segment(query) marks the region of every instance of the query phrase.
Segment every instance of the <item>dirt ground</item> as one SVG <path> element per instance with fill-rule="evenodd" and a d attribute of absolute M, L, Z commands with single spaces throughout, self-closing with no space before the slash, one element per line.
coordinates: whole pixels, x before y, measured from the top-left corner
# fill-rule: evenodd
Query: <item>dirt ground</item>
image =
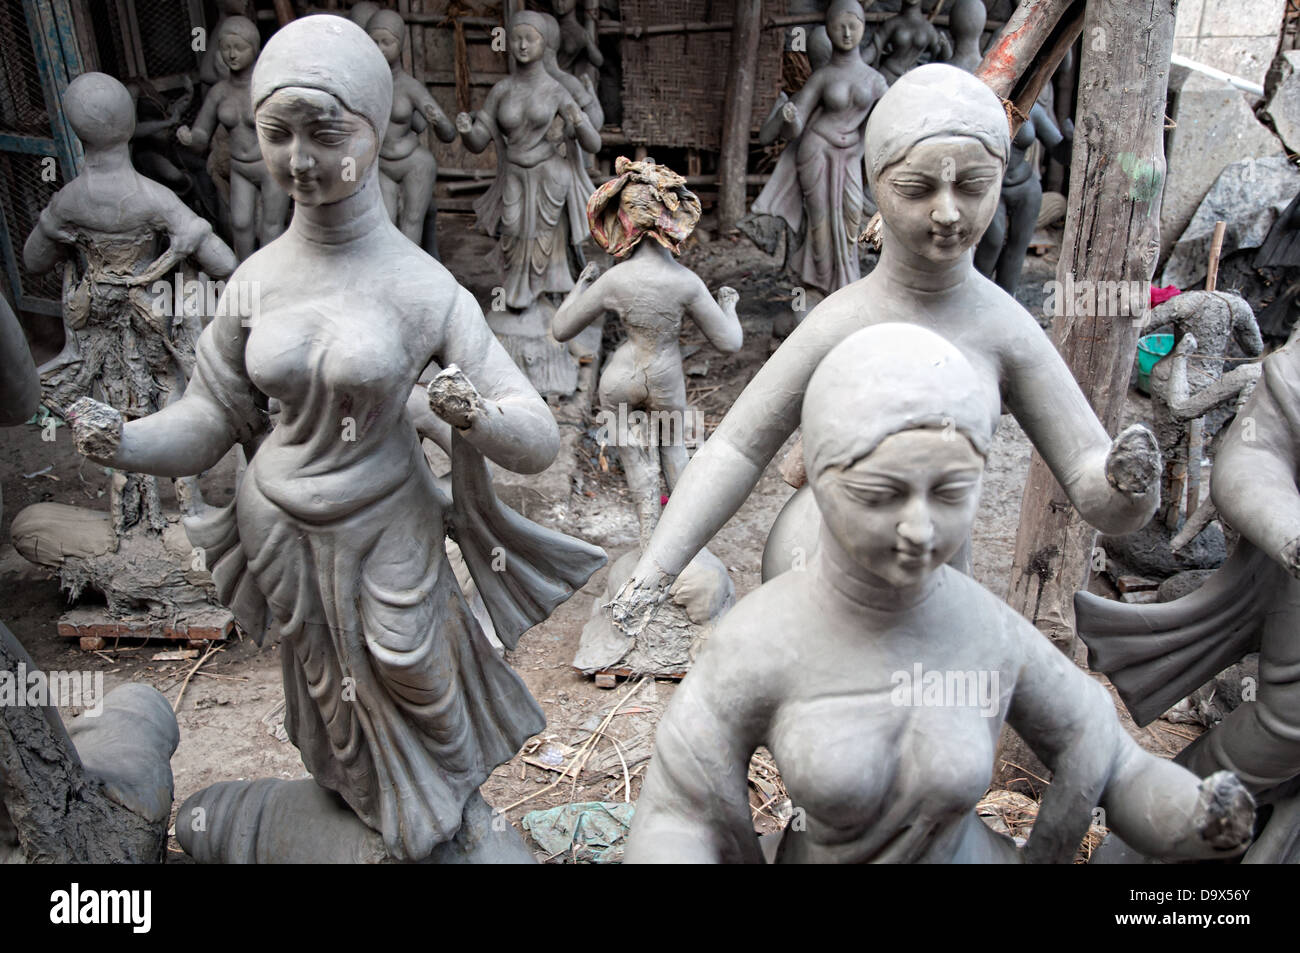
<path fill-rule="evenodd" d="M 650 753 L 654 728 L 676 685 L 669 681 L 632 682 L 604 691 L 570 667 L 582 628 L 604 586 L 604 569 L 550 618 L 526 634 L 508 658 L 546 712 L 549 727 L 487 781 L 483 795 L 518 827 L 526 812 L 571 802 L 634 800 Z M 174 702 L 197 660 L 155 661 L 153 655 L 179 646 L 160 642 L 121 644 L 93 654 L 56 635 L 56 620 L 69 603 L 51 577 L 19 556 L 8 541 L 11 519 L 27 504 L 49 500 L 106 509 L 106 471 L 77 457 L 66 428 L 59 428 L 54 442 L 43 442 L 37 426 L 0 430 L 0 483 L 4 496 L 0 554 L 0 615 L 42 668 L 103 671 L 107 690 L 129 680 L 151 683 Z M 176 807 L 197 790 L 222 779 L 307 776 L 297 751 L 284 737 L 280 665 L 276 646 L 259 649 L 246 637 L 227 642 L 189 678 L 177 713 L 182 741 L 172 760 Z M 713 290 L 726 283 L 738 290 L 746 340 L 741 353 L 724 356 L 711 349 L 692 326 L 683 332 L 683 344 L 703 346 L 687 359 L 689 399 L 705 412 L 710 431 L 771 352 L 773 321 L 789 308 L 790 285 L 775 261 L 744 240 L 693 244 L 684 257 Z M 993 447 L 974 533 L 975 578 L 1001 597 L 1006 593 L 1030 446 L 1014 420 L 1005 416 Z M 580 440 L 570 496 L 527 511 L 529 517 L 605 547 L 612 561 L 636 544 L 636 519 L 616 465 L 604 472 L 593 440 Z M 752 496 L 709 546 L 731 571 L 739 598 L 759 584 L 760 559 L 768 528 L 791 491 L 772 464 Z M 445 215 L 441 223 L 445 265 L 486 304 L 494 282 L 485 265 L 491 242 L 473 230 L 470 217 Z M 783 797 L 775 771 L 760 751 L 752 773 L 756 824 L 763 831 L 779 827 Z M 1187 726 L 1158 722 L 1155 730 L 1140 731 L 1124 716 L 1129 729 L 1147 749 L 1169 757 L 1193 735 Z M 204 477 L 205 497 L 214 504 L 227 502 L 234 486 L 230 459 Z M 1056 267 L 1050 258 L 1030 258 L 1023 281 L 1030 308 Z M 578 779 L 561 774 L 599 729 Z M 173 839 L 169 858 L 186 861 Z"/>

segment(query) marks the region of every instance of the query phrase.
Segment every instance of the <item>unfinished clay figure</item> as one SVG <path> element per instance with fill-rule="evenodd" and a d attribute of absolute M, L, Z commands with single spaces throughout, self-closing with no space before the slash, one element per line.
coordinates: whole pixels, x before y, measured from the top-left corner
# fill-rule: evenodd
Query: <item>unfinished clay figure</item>
<path fill-rule="evenodd" d="M 949 29 L 952 35 L 953 53 L 948 62 L 952 65 L 973 73 L 982 59 L 981 44 L 983 33 L 987 20 L 987 10 L 984 0 L 954 0 L 949 9 Z"/>
<path fill-rule="evenodd" d="M 636 504 L 642 545 L 648 542 L 661 508 L 660 474 L 670 494 L 687 463 L 686 430 L 696 431 L 695 418 L 688 406 L 679 340 L 683 320 L 689 316 L 717 349 L 730 354 L 742 347 L 742 331 L 735 309 L 738 297 L 733 288 L 720 288 L 716 303 L 701 279 L 674 259 L 699 218 L 702 207 L 681 176 L 651 160 L 635 162 L 621 156 L 616 159 L 615 177 L 596 190 L 587 206 L 594 241 L 621 262 L 598 277 L 595 265 L 588 265 L 554 318 L 554 336 L 566 342 L 608 311 L 617 315 L 628 335 L 601 373 L 598 392 L 605 437 L 617 452 Z M 731 605 L 733 588 L 725 567 L 706 550 L 693 560 L 677 586 L 676 612 L 670 609 L 656 624 L 668 624 L 673 631 L 660 633 L 654 659 L 626 659 L 629 639 L 612 629 L 599 605 L 584 634 L 574 665 L 587 672 L 612 666 L 666 676 L 684 671 L 699 623 L 707 623 Z M 635 566 L 637 553 L 624 555 L 611 569 L 606 589 L 611 597 Z M 643 633 L 642 655 L 654 634 Z M 626 431 L 612 421 L 634 421 Z"/>
<path fill-rule="evenodd" d="M 1202 776 L 1221 770 L 1232 770 L 1271 813 L 1245 860 L 1263 863 L 1300 863 L 1300 647 L 1295 636 L 1300 623 L 1300 477 L 1296 466 L 1300 441 L 1300 350 L 1294 340 L 1265 360 L 1262 379 L 1222 441 L 1211 478 L 1211 495 L 1220 517 L 1242 535 L 1230 559 L 1196 591 L 1171 603 L 1126 606 L 1081 591 L 1074 597 L 1078 633 L 1089 647 L 1089 666 L 1108 675 L 1140 726 L 1148 723 L 1248 653 L 1259 651 L 1257 693 L 1180 753 L 1177 760 Z"/>
<path fill-rule="evenodd" d="M 259 244 L 265 245 L 283 232 L 289 208 L 289 195 L 270 176 L 259 150 L 249 93 L 249 85 L 261 43 L 260 35 L 254 22 L 242 16 L 230 16 L 223 21 L 214 39 L 229 70 L 229 75 L 217 83 L 207 95 L 193 125 L 179 127 L 176 134 L 181 144 L 200 153 L 206 152 L 218 122 L 228 131 L 230 154 L 230 210 L 235 252 L 241 261 L 247 258 Z"/>
<path fill-rule="evenodd" d="M 195 344 L 202 329 L 203 309 L 175 309 L 174 279 L 190 262 L 212 278 L 227 277 L 237 264 L 228 246 L 166 187 L 138 173 L 131 163 L 129 143 L 135 122 L 133 101 L 123 84 L 102 73 L 85 73 L 72 81 L 64 95 L 65 114 L 84 146 L 84 170 L 53 197 L 23 248 L 27 270 L 39 275 L 63 264 L 66 343 L 61 355 L 42 367 L 46 406 L 62 415 L 82 396 L 98 396 L 130 418 L 153 413 L 180 396 L 193 369 Z M 160 533 L 165 523 L 155 479 L 131 474 L 113 484 L 111 508 L 114 534 L 119 536 L 138 523 Z"/>
<path fill-rule="evenodd" d="M 830 348 L 857 329 L 886 321 L 904 321 L 932 329 L 959 347 L 979 372 L 983 385 L 982 409 L 995 425 L 1004 405 L 1014 415 L 1084 518 L 1104 532 L 1127 533 L 1146 523 L 1158 504 L 1159 457 L 1153 434 L 1138 424 L 1111 441 L 1061 358 L 1032 316 L 973 268 L 971 250 L 994 213 L 1010 144 L 1006 117 L 999 99 L 979 79 L 946 64 L 930 64 L 912 71 L 884 95 L 869 119 L 865 136 L 868 177 L 882 212 L 884 239 L 879 265 L 866 278 L 833 294 L 816 307 L 756 375 L 682 475 L 640 564 L 612 606 L 613 618 L 633 635 L 650 616 L 677 574 L 739 508 L 796 425 L 807 380 Z M 763 561 L 765 579 L 810 556 L 818 544 L 818 515 L 806 486 L 788 503 L 774 526 Z M 965 548 L 955 556 L 961 566 L 970 565 Z"/>
<path fill-rule="evenodd" d="M 760 142 L 769 143 L 780 137 L 794 141 L 783 151 L 773 175 L 753 205 L 754 213 L 780 216 L 789 228 L 787 268 L 803 283 L 829 294 L 855 281 L 861 276 L 856 242 L 863 225 L 864 190 L 862 177 L 863 129 L 869 112 L 887 88 L 882 75 L 862 61 L 857 49 L 864 29 L 864 14 L 858 0 L 834 0 L 827 12 L 826 25 L 834 47 L 830 62 L 814 72 L 793 100 L 782 99 L 760 132 Z"/>
<path fill-rule="evenodd" d="M 553 0 L 552 6 L 560 32 L 557 56 L 560 67 L 594 89 L 598 86 L 600 67 L 604 66 L 604 58 L 599 49 L 596 28 L 599 12 L 599 3 L 584 3 L 583 18 L 579 17 L 578 0 Z"/>
<path fill-rule="evenodd" d="M 638 801 L 625 858 L 627 862 L 762 862 L 763 852 L 753 826 L 746 779 L 751 756 L 760 745 L 770 749 L 803 823 L 786 828 L 773 859 L 782 863 L 1071 862 L 1099 803 L 1109 826 L 1154 855 L 1174 860 L 1231 857 L 1251 839 L 1254 806 L 1242 783 L 1226 771 L 1201 781 L 1191 772 L 1140 749 L 1122 727 L 1105 689 L 1073 665 L 1017 613 L 965 575 L 944 564 L 969 538 L 995 418 L 987 414 L 988 380 L 952 343 L 916 325 L 882 324 L 851 334 L 825 357 L 807 385 L 802 411 L 805 467 L 823 518 L 823 542 L 809 567 L 763 584 L 722 619 L 658 725 L 654 756 Z M 1024 851 L 982 822 L 974 809 L 990 783 L 997 741 L 1004 722 L 1013 725 L 1054 771 Z"/>
<path fill-rule="evenodd" d="M 284 670 L 286 728 L 316 783 L 232 781 L 200 792 L 182 807 L 177 826 L 182 846 L 202 860 L 303 860 L 362 843 L 366 859 L 532 859 L 510 827 L 498 830 L 477 790 L 489 773 L 545 724 L 541 711 L 518 676 L 491 648 L 464 601 L 443 550 L 449 522 L 505 645 L 546 616 L 604 561 L 600 550 L 533 524 L 496 503 L 483 457 L 510 469 L 534 473 L 549 465 L 557 452 L 558 430 L 548 409 L 493 337 L 472 297 L 445 269 L 407 240 L 388 218 L 379 183 L 378 156 L 392 108 L 392 70 L 365 32 L 341 17 L 322 15 L 295 20 L 269 41 L 251 82 L 258 136 L 269 171 L 296 202 L 289 232 L 242 264 L 232 280 L 261 283 L 261 311 L 253 321 L 236 306 L 219 315 L 200 339 L 197 368 L 183 399 L 155 415 L 124 423 L 88 402 L 75 410 L 74 434 L 83 453 L 116 465 L 165 474 L 193 473 L 212 464 L 234 443 L 258 444 L 231 505 L 186 522 L 191 538 L 205 550 L 223 598 L 249 634 L 278 633 Z M 433 480 L 406 405 L 414 383 L 430 363 L 443 368 L 429 387 L 430 407 L 451 426 L 452 498 L 450 505 Z M 266 397 L 280 402 L 279 422 L 267 435 Z M 197 831 L 185 820 L 202 807 L 207 827 Z M 320 832 L 341 825 L 352 833 L 322 842 Z"/>
<path fill-rule="evenodd" d="M 430 125 L 441 142 L 452 142 L 457 136 L 456 129 L 424 85 L 404 71 L 401 59 L 406 40 L 406 27 L 401 15 L 395 11 L 383 10 L 370 17 L 366 29 L 391 66 L 394 89 L 393 111 L 380 155 L 380 181 L 389 215 L 403 233 L 418 245 L 422 241 L 425 217 L 431 205 L 436 177 L 436 164 L 433 154 L 423 144 L 418 133 Z"/>
<path fill-rule="evenodd" d="M 199 81 L 209 87 L 214 86 L 220 81 L 230 77 L 230 69 L 222 53 L 218 39 L 222 32 L 222 28 L 226 20 L 233 16 L 246 17 L 249 12 L 247 0 L 217 0 L 218 19 L 210 32 L 209 42 L 200 60 L 199 71 Z"/>
<path fill-rule="evenodd" d="M 948 60 L 952 52 L 948 39 L 928 21 L 922 9 L 920 0 L 903 0 L 902 8 L 898 14 L 883 23 L 874 33 L 871 40 L 874 51 L 874 61 L 881 74 L 890 85 L 916 66 L 923 55 L 935 62 Z"/>

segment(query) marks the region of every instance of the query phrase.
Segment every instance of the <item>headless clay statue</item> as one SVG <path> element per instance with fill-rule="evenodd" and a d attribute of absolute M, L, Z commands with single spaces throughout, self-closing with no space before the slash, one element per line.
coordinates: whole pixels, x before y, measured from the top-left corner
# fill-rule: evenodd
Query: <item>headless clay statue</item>
<path fill-rule="evenodd" d="M 946 61 L 951 54 L 951 47 L 947 38 L 928 21 L 921 8 L 921 0 L 903 0 L 902 8 L 897 15 L 884 22 L 872 35 L 871 41 L 874 54 L 872 60 L 887 82 L 892 85 L 904 74 L 916 66 L 922 55 L 928 55 L 931 61 Z"/>
<path fill-rule="evenodd" d="M 401 15 L 393 11 L 380 11 L 369 20 L 366 28 L 392 68 L 394 92 L 393 111 L 380 155 L 380 179 L 386 206 L 391 217 L 405 235 L 417 244 L 421 244 L 425 229 L 425 217 L 430 212 L 436 175 L 436 163 L 432 152 L 424 146 L 418 133 L 429 126 L 441 142 L 453 142 L 457 135 L 456 129 L 424 86 L 402 69 L 401 58 L 405 45 L 406 29 Z"/>
<path fill-rule="evenodd" d="M 953 54 L 947 61 L 952 65 L 973 73 L 982 59 L 981 44 L 983 32 L 987 21 L 987 11 L 984 0 L 954 0 L 949 9 L 949 29 L 952 36 Z"/>
<path fill-rule="evenodd" d="M 495 296 L 489 320 L 505 347 L 542 393 L 567 395 L 577 387 L 577 362 L 549 333 L 554 307 L 547 294 L 568 292 L 582 260 L 580 246 L 589 233 L 584 208 L 593 190 L 581 152 L 597 152 L 600 147 L 599 131 L 564 82 L 548 69 L 546 36 L 554 29 L 554 18 L 526 10 L 510 20 L 509 45 L 517 69 L 495 85 L 477 114 L 459 113 L 455 123 L 466 147 L 476 154 L 495 142 L 498 160 L 497 176 L 488 192 L 475 205 L 480 229 L 498 239 L 495 261 L 502 270 L 503 284 Z"/>
<path fill-rule="evenodd" d="M 1230 557 L 1198 590 L 1169 603 L 1139 606 L 1116 603 L 1082 591 L 1074 597 L 1078 633 L 1089 648 L 1089 666 L 1108 675 L 1139 725 L 1148 723 L 1251 652 L 1260 653 L 1256 693 L 1180 753 L 1175 760 L 1203 777 L 1220 770 L 1232 770 L 1270 813 L 1244 859 L 1254 863 L 1299 863 L 1300 859 L 1300 649 L 1295 635 L 1300 624 L 1300 473 L 1296 472 L 1300 437 L 1300 352 L 1293 341 L 1264 360 L 1262 378 L 1220 443 L 1209 487 L 1219 517 L 1242 536 Z"/>
<path fill-rule="evenodd" d="M 104 74 L 87 72 L 70 83 L 64 97 L 65 114 L 84 147 L 85 165 L 81 173 L 53 197 L 26 243 L 23 258 L 28 269 L 37 275 L 63 265 L 66 344 L 61 354 L 42 368 L 45 405 L 63 415 L 77 398 L 96 395 L 130 418 L 147 415 L 179 398 L 193 369 L 196 342 L 206 316 L 201 309 L 175 309 L 175 280 L 192 265 L 213 278 L 227 277 L 237 264 L 229 248 L 166 187 L 138 173 L 132 165 L 128 145 L 134 125 L 134 105 L 124 85 Z M 166 525 L 156 479 L 124 473 L 113 478 L 110 507 L 112 543 L 137 526 L 154 534 L 162 533 Z M 14 529 L 26 549 L 39 550 L 40 528 L 24 518 Z M 197 487 L 186 483 L 181 502 Z"/>
<path fill-rule="evenodd" d="M 217 124 L 228 132 L 230 156 L 230 212 L 235 252 L 242 262 L 260 245 L 265 245 L 283 232 L 289 208 L 289 196 L 270 176 L 260 153 L 249 95 L 249 84 L 261 44 L 260 35 L 254 22 L 242 16 L 230 16 L 223 21 L 214 40 L 229 70 L 229 76 L 219 81 L 208 93 L 192 127 L 181 125 L 176 134 L 181 144 L 200 153 L 207 151 Z"/>
<path fill-rule="evenodd" d="M 254 317 L 236 302 L 221 312 L 200 339 L 195 373 L 183 398 L 150 417 L 124 422 L 103 406 L 84 400 L 72 413 L 78 449 L 95 459 L 146 472 L 186 475 L 208 467 L 236 443 L 255 448 L 231 506 L 206 510 L 185 523 L 190 537 L 205 553 L 221 596 L 253 639 L 278 634 L 286 700 L 285 726 L 313 779 L 223 782 L 198 792 L 179 809 L 177 829 L 181 845 L 201 862 L 532 860 L 513 828 L 495 823 L 478 787 L 546 722 L 524 684 L 489 644 L 462 595 L 445 554 L 446 526 L 451 525 L 501 639 L 509 648 L 604 563 L 603 551 L 523 519 L 495 501 L 484 457 L 515 471 L 538 472 L 553 462 L 559 440 L 554 417 L 492 335 L 471 295 L 393 225 L 383 204 L 377 162 L 392 107 L 392 70 L 365 31 L 341 17 L 322 15 L 295 19 L 269 41 L 250 84 L 260 142 L 269 172 L 294 197 L 295 213 L 287 233 L 240 265 L 231 281 L 261 284 L 261 308 Z M 429 407 L 444 424 L 453 468 L 449 501 L 427 467 L 407 400 L 423 370 L 443 367 L 429 386 Z M 279 420 L 267 433 L 266 398 L 280 402 Z M 294 174 L 304 157 L 319 174 L 308 180 Z"/>
<path fill-rule="evenodd" d="M 830 61 L 815 71 L 792 100 L 783 95 L 760 131 L 760 141 L 766 144 L 780 137 L 792 140 L 782 154 L 773 175 L 754 203 L 753 212 L 782 217 L 790 232 L 786 265 L 797 281 L 828 294 L 857 280 L 861 276 L 856 242 L 862 227 L 865 196 L 862 172 L 863 130 L 868 114 L 887 87 L 881 75 L 862 61 L 857 49 L 864 29 L 864 14 L 858 0 L 835 0 L 827 11 L 826 26 L 834 46 Z"/>
<path fill-rule="evenodd" d="M 648 542 L 661 510 L 661 478 L 670 495 L 687 463 L 686 432 L 699 417 L 688 407 L 679 338 L 684 319 L 690 317 L 718 350 L 732 354 L 742 345 L 742 331 L 735 309 L 738 297 L 732 288 L 720 288 L 716 303 L 700 278 L 674 258 L 699 219 L 700 204 L 681 176 L 649 159 L 637 163 L 620 156 L 616 159 L 615 177 L 595 191 L 587 206 L 594 241 L 620 262 L 600 276 L 594 263 L 587 266 L 555 317 L 553 331 L 557 340 L 566 341 L 607 312 L 614 312 L 628 335 L 602 370 L 598 389 L 602 434 L 616 451 L 636 503 L 641 544 Z M 724 565 L 705 549 L 692 561 L 679 580 L 668 607 L 633 648 L 630 639 L 613 629 L 598 604 L 585 631 L 573 665 L 588 672 L 611 668 L 645 674 L 677 675 L 688 666 L 693 645 L 733 600 L 734 589 Z M 633 551 L 612 565 L 605 587 L 611 597 L 634 567 L 640 553 Z"/>
<path fill-rule="evenodd" d="M 960 348 L 984 380 L 981 406 L 994 423 L 1005 407 L 1014 415 L 1085 520 L 1105 532 L 1128 533 L 1148 522 L 1158 503 L 1159 452 L 1151 432 L 1137 424 L 1111 440 L 1037 320 L 973 268 L 971 250 L 994 214 L 1011 141 L 1000 100 L 979 79 L 946 64 L 927 64 L 901 78 L 878 102 L 865 128 L 867 177 L 880 208 L 885 239 L 877 267 L 865 278 L 829 296 L 812 311 L 746 387 L 714 433 L 688 464 L 634 573 L 611 606 L 612 618 L 632 635 L 649 619 L 676 575 L 741 506 L 797 424 L 804 390 L 815 367 L 834 345 L 858 329 L 882 322 L 903 321 L 931 329 Z M 787 503 L 770 534 L 762 563 L 764 579 L 807 562 L 818 546 L 821 518 L 806 485 Z M 959 568 L 969 567 L 968 548 L 953 555 Z"/>
<path fill-rule="evenodd" d="M 975 253 L 975 267 L 1014 297 L 1017 290 L 1024 262 L 1042 203 L 1042 187 L 1035 170 L 1027 158 L 1027 152 L 1036 140 L 1041 142 L 1058 161 L 1069 164 L 1070 140 L 1065 138 L 1048 111 L 1040 104 L 1035 104 L 1028 118 L 1020 127 L 1012 141 L 1011 156 L 1003 180 L 999 210 L 980 241 Z"/>
<path fill-rule="evenodd" d="M 945 564 L 971 533 L 993 422 L 984 411 L 984 377 L 951 343 L 916 325 L 883 324 L 851 334 L 823 359 L 807 385 L 802 411 L 805 464 L 823 520 L 823 540 L 816 557 L 804 570 L 786 573 L 743 598 L 719 624 L 663 715 L 629 839 L 624 862 L 762 862 L 765 854 L 779 863 L 1071 863 L 1099 803 L 1110 826 L 1154 855 L 1174 860 L 1232 857 L 1250 842 L 1254 804 L 1239 780 L 1226 771 L 1205 779 L 1139 748 L 1123 729 L 1106 690 L 1053 647 L 1033 626 L 967 576 Z M 1024 850 L 980 821 L 974 809 L 989 785 L 1003 722 L 1010 722 L 1051 767 L 1053 777 Z M 766 745 L 802 818 L 764 851 L 754 830 L 745 776 L 757 747 Z"/>

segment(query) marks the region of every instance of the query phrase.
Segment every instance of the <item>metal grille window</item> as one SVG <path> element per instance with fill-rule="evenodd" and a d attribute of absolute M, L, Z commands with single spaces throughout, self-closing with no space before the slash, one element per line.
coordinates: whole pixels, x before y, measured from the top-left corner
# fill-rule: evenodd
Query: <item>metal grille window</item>
<path fill-rule="evenodd" d="M 142 76 L 155 81 L 193 71 L 198 66 L 197 54 L 192 48 L 192 29 L 205 23 L 201 0 L 98 0 L 87 7 L 95 37 L 102 69 L 123 80 Z"/>

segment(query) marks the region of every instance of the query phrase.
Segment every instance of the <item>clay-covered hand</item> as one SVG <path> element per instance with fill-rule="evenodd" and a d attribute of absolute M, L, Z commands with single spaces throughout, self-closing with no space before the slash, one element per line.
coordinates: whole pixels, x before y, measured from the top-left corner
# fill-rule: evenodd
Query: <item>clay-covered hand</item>
<path fill-rule="evenodd" d="M 1224 855 L 1236 854 L 1248 846 L 1253 836 L 1255 812 L 1255 800 L 1237 777 L 1229 771 L 1219 771 L 1201 781 L 1196 812 L 1196 835 L 1203 844 Z"/>
<path fill-rule="evenodd" d="M 781 114 L 784 121 L 788 123 L 794 123 L 798 117 L 798 110 L 793 101 L 788 101 L 781 107 Z"/>
<path fill-rule="evenodd" d="M 459 112 L 455 119 L 455 126 L 458 132 L 463 135 L 471 132 L 474 122 L 472 115 L 466 112 Z"/>
<path fill-rule="evenodd" d="M 598 277 L 600 273 L 600 267 L 594 262 L 588 262 L 582 270 L 578 278 L 578 285 L 586 285 L 595 281 Z"/>
<path fill-rule="evenodd" d="M 121 442 L 124 417 L 115 408 L 88 397 L 82 397 L 72 404 L 67 413 L 68 420 L 72 427 L 75 446 L 81 454 L 97 462 L 108 463 L 116 454 Z"/>
<path fill-rule="evenodd" d="M 577 127 L 586 117 L 584 112 L 573 102 L 567 102 L 561 108 L 561 113 L 567 122 L 572 126 Z"/>
<path fill-rule="evenodd" d="M 653 618 L 659 606 L 668 598 L 674 579 L 658 569 L 647 572 L 638 567 L 631 577 L 624 583 L 608 606 L 612 622 L 626 634 L 633 636 L 638 635 Z"/>
<path fill-rule="evenodd" d="M 193 134 L 190 126 L 183 125 L 176 129 L 176 138 L 183 146 L 191 146 L 193 143 Z"/>
<path fill-rule="evenodd" d="M 436 415 L 458 429 L 464 430 L 469 428 L 484 403 L 481 395 L 457 365 L 451 364 L 434 378 L 427 387 L 429 406 Z"/>
<path fill-rule="evenodd" d="M 1156 487 L 1162 464 L 1158 445 L 1152 432 L 1141 424 L 1133 424 L 1123 431 L 1114 439 L 1106 460 L 1105 471 L 1107 480 L 1120 491 L 1131 496 L 1143 495 Z"/>
<path fill-rule="evenodd" d="M 725 311 L 734 311 L 739 299 L 739 295 L 736 290 L 728 286 L 724 286 L 718 289 L 716 296 L 716 300 L 719 306 Z"/>
<path fill-rule="evenodd" d="M 1284 545 L 1276 558 L 1281 565 L 1294 577 L 1300 578 L 1300 536 Z"/>

